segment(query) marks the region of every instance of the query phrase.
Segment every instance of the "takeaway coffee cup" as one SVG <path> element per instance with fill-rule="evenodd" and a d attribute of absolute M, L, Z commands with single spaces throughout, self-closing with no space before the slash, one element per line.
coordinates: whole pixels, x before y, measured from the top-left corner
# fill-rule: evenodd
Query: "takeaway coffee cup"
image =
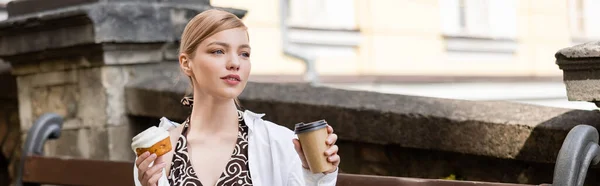
<path fill-rule="evenodd" d="M 327 122 L 323 120 L 313 122 L 309 123 L 299 123 L 295 125 L 295 132 L 298 137 L 306 159 L 311 172 L 315 173 L 319 173 L 324 172 L 333 168 L 333 164 L 327 161 L 327 157 L 324 155 L 325 151 L 329 147 L 326 143 L 326 139 L 328 135 L 327 130 Z"/>

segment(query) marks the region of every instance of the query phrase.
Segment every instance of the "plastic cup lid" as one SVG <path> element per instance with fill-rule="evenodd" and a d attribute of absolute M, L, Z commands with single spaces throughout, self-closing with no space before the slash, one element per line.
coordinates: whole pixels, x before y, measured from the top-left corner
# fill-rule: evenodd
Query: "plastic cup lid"
<path fill-rule="evenodd" d="M 327 122 L 324 120 L 320 120 L 318 121 L 317 121 L 309 123 L 299 123 L 295 125 L 295 133 L 298 134 L 312 131 L 327 127 Z"/>

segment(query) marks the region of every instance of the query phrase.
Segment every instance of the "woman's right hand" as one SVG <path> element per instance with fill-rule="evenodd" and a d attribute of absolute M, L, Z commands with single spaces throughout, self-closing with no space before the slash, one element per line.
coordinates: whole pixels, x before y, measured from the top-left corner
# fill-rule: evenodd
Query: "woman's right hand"
<path fill-rule="evenodd" d="M 138 170 L 138 179 L 142 186 L 158 186 L 158 181 L 162 175 L 162 169 L 164 168 L 166 163 L 162 162 L 162 158 L 157 159 L 156 154 L 150 154 L 148 151 L 139 156 L 136 161 L 136 165 Z M 148 166 L 156 160 L 158 160 L 152 166 Z"/>

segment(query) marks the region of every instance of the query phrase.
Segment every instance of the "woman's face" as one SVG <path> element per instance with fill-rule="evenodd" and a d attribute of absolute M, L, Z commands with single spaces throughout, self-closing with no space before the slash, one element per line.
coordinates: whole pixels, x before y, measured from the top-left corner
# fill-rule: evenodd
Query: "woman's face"
<path fill-rule="evenodd" d="M 219 98 L 230 99 L 236 98 L 242 92 L 246 85 L 251 68 L 250 59 L 250 49 L 248 36 L 245 28 L 235 28 L 219 32 L 201 42 L 197 47 L 193 57 L 185 54 L 180 54 L 180 63 L 183 70 L 188 76 L 192 77 L 194 87 L 194 91 L 199 91 Z"/>

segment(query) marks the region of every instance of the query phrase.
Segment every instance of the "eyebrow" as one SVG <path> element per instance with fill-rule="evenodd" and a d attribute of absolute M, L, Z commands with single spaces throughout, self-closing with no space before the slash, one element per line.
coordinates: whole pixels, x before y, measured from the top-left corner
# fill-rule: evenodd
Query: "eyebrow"
<path fill-rule="evenodd" d="M 239 47 L 240 48 L 246 48 L 251 49 L 251 48 L 248 44 L 244 44 Z"/>
<path fill-rule="evenodd" d="M 222 42 L 220 42 L 216 41 L 218 42 L 213 42 L 208 44 L 207 46 L 215 45 L 219 45 L 225 47 L 225 48 L 229 48 L 230 46 L 229 44 Z M 239 47 L 240 48 L 246 48 L 251 49 L 251 48 L 248 44 L 244 44 Z"/>

